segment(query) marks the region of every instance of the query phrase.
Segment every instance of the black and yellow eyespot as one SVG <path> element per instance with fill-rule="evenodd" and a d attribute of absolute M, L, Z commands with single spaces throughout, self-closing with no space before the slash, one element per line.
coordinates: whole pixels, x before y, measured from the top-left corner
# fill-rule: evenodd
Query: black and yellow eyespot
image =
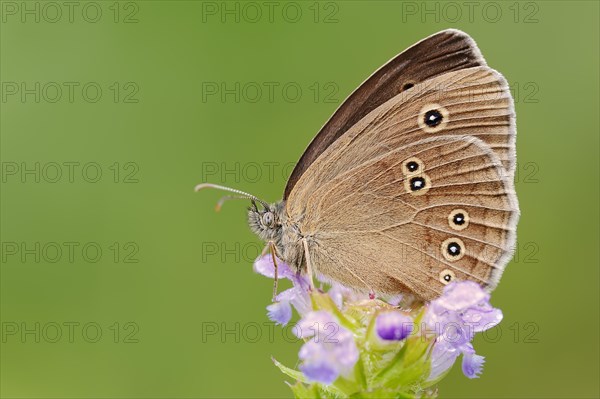
<path fill-rule="evenodd" d="M 429 178 L 426 174 L 422 173 L 410 175 L 404 179 L 405 183 L 405 188 L 407 192 L 413 195 L 422 195 L 426 193 L 431 187 L 431 182 Z"/>
<path fill-rule="evenodd" d="M 402 172 L 406 175 L 408 176 L 418 174 L 423 172 L 424 170 L 424 166 L 423 161 L 416 157 L 411 157 L 403 162 L 402 165 Z"/>
<path fill-rule="evenodd" d="M 449 261 L 455 261 L 459 260 L 464 257 L 466 248 L 462 240 L 455 237 L 446 239 L 441 246 L 441 252 L 445 259 Z"/>
<path fill-rule="evenodd" d="M 449 120 L 449 113 L 447 109 L 438 104 L 428 104 L 422 108 L 418 116 L 418 124 L 421 129 L 428 133 L 435 133 L 440 131 L 445 128 Z"/>
<path fill-rule="evenodd" d="M 463 209 L 454 209 L 448 216 L 448 222 L 450 227 L 455 230 L 460 231 L 465 229 L 468 227 L 470 219 L 467 211 Z"/>
<path fill-rule="evenodd" d="M 446 285 L 450 283 L 451 282 L 456 280 L 456 276 L 453 270 L 445 269 L 440 272 L 439 276 L 439 280 L 442 284 Z"/>
<path fill-rule="evenodd" d="M 425 188 L 426 182 L 424 178 L 420 176 L 416 177 L 414 177 L 410 179 L 410 187 L 411 191 L 417 191 L 422 189 Z"/>
<path fill-rule="evenodd" d="M 433 128 L 437 126 L 442 123 L 443 119 L 441 112 L 436 109 L 434 109 L 426 112 L 424 116 L 424 123 L 429 127 Z"/>

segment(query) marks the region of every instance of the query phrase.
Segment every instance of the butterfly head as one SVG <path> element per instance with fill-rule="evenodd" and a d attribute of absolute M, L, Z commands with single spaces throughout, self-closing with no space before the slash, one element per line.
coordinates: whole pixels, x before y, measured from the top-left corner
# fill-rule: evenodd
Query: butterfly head
<path fill-rule="evenodd" d="M 249 225 L 252 231 L 265 241 L 270 241 L 279 242 L 281 235 L 282 218 L 284 207 L 284 202 L 282 201 L 274 204 L 270 204 L 248 193 L 236 189 L 209 183 L 203 183 L 196 186 L 195 192 L 205 188 L 212 188 L 230 192 L 234 194 L 223 197 L 217 204 L 216 209 L 219 210 L 225 201 L 231 199 L 249 199 L 251 202 L 251 207 L 248 208 L 248 219 Z M 262 205 L 262 209 L 259 209 L 258 204 Z"/>
<path fill-rule="evenodd" d="M 267 205 L 263 209 L 259 209 L 255 201 L 252 199 L 252 206 L 248 208 L 248 222 L 252 231 L 265 241 L 279 241 L 279 237 L 281 236 L 282 218 L 283 208 L 283 202 Z"/>

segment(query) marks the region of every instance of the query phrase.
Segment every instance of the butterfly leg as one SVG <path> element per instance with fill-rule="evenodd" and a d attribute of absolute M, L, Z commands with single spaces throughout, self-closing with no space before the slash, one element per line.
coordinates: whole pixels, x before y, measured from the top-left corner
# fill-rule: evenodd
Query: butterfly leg
<path fill-rule="evenodd" d="M 309 284 L 309 289 L 314 292 L 314 285 L 313 278 L 312 267 L 309 250 L 308 249 L 308 244 L 305 238 L 303 238 L 302 241 L 304 249 L 305 255 L 307 272 L 308 276 Z"/>
<path fill-rule="evenodd" d="M 274 242 L 270 241 L 269 241 L 265 247 L 262 252 L 261 257 L 265 255 L 268 250 L 271 254 L 272 260 L 274 267 L 274 275 L 273 296 L 273 302 L 275 302 L 275 299 L 277 295 L 278 287 L 278 268 L 276 252 L 277 251 Z"/>

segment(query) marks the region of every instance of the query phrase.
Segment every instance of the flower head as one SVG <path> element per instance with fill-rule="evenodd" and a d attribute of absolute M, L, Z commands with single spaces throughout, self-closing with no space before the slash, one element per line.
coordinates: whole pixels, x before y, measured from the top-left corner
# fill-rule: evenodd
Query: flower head
<path fill-rule="evenodd" d="M 360 397 L 368 395 L 372 397 L 434 397 L 437 391 L 432 388 L 446 373 L 462 354 L 462 372 L 469 378 L 476 378 L 482 371 L 484 358 L 476 354 L 471 342 L 477 332 L 484 331 L 498 324 L 502 318 L 502 312 L 489 304 L 490 295 L 474 282 L 456 282 L 446 286 L 441 296 L 427 304 L 407 312 L 398 309 L 399 298 L 391 298 L 386 302 L 355 291 L 338 283 L 319 278 L 330 290 L 309 290 L 309 280 L 279 260 L 278 277 L 292 281 L 293 287 L 278 294 L 274 302 L 267 307 L 269 318 L 279 324 L 288 324 L 292 317 L 293 309 L 302 317 L 294 327 L 295 334 L 305 341 L 299 352 L 299 370 L 294 370 L 274 361 L 283 372 L 297 381 L 295 385 L 290 385 L 296 397 Z M 275 273 L 271 255 L 258 258 L 254 267 L 257 272 L 273 278 Z M 418 322 L 421 328 L 414 328 Z"/>
<path fill-rule="evenodd" d="M 452 366 L 459 355 L 463 353 L 463 362 L 462 366 L 464 374 L 470 378 L 476 378 L 481 371 L 484 360 L 482 356 L 476 355 L 471 342 L 476 332 L 484 331 L 495 326 L 501 321 L 503 316 L 500 310 L 492 307 L 489 302 L 490 294 L 484 291 L 477 283 L 469 281 L 451 283 L 445 288 L 442 296 L 430 303 L 425 317 L 428 327 L 436 332 L 437 336 L 432 355 L 430 380 L 436 379 Z"/>

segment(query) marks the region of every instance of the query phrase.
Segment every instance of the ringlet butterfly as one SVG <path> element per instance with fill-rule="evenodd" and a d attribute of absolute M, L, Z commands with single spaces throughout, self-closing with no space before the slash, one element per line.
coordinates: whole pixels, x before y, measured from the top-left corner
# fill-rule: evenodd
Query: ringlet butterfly
<path fill-rule="evenodd" d="M 346 99 L 309 145 L 290 176 L 281 201 L 271 204 L 243 191 L 208 183 L 200 184 L 195 190 L 211 187 L 236 193 L 221 199 L 243 198 L 252 200 L 248 215 L 250 228 L 266 243 L 274 261 L 282 259 L 300 273 L 315 274 L 371 294 L 409 294 L 421 300 L 430 300 L 440 295 L 444 286 L 453 281 L 472 280 L 491 290 L 496 286 L 513 252 L 519 209 L 514 187 L 516 126 L 513 101 L 506 80 L 496 71 L 488 67 L 475 42 L 464 32 L 448 29 L 426 38 L 399 54 L 372 75 Z"/>

